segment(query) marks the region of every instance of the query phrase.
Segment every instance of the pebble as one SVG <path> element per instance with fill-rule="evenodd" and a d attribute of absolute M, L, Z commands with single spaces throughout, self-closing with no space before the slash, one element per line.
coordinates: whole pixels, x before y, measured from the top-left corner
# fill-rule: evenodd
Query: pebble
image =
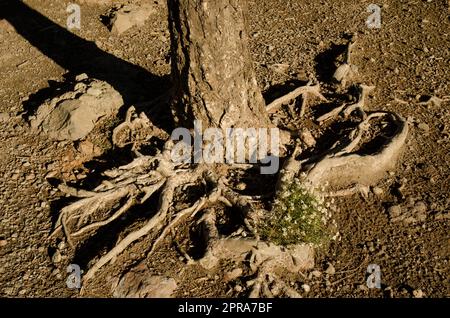
<path fill-rule="evenodd" d="M 7 240 L 0 240 L 0 247 L 3 247 L 7 245 Z"/>
<path fill-rule="evenodd" d="M 58 250 L 53 254 L 52 258 L 52 262 L 56 264 L 60 262 L 61 262 L 62 258 L 61 254 Z"/>
<path fill-rule="evenodd" d="M 422 290 L 420 289 L 416 289 L 418 290 L 414 290 L 413 293 L 413 297 L 416 298 L 423 298 L 424 296 L 424 294 Z"/>
<path fill-rule="evenodd" d="M 375 195 L 379 196 L 383 195 L 384 192 L 382 188 L 376 187 L 375 186 L 372 190 Z"/>
<path fill-rule="evenodd" d="M 0 114 L 0 122 L 7 122 L 10 118 L 11 116 L 7 113 L 3 112 L 1 113 Z"/>
<path fill-rule="evenodd" d="M 421 130 L 425 132 L 429 132 L 430 130 L 430 128 L 428 124 L 424 123 L 420 123 L 419 125 L 418 123 L 418 128 Z"/>
<path fill-rule="evenodd" d="M 336 271 L 335 270 L 334 266 L 330 263 L 328 267 L 325 271 L 326 274 L 330 275 L 334 275 Z"/>
<path fill-rule="evenodd" d="M 308 284 L 304 284 L 301 286 L 302 288 L 305 292 L 305 293 L 309 293 L 311 289 L 311 288 Z"/>
<path fill-rule="evenodd" d="M 239 285 L 236 285 L 234 288 L 235 291 L 237 292 L 241 292 L 243 289 L 243 287 Z"/>
<path fill-rule="evenodd" d="M 400 216 L 402 212 L 400 205 L 394 205 L 389 208 L 388 211 L 390 217 L 393 218 Z"/>
<path fill-rule="evenodd" d="M 316 270 L 312 271 L 311 274 L 312 276 L 317 278 L 321 277 L 322 273 L 320 271 Z"/>
<path fill-rule="evenodd" d="M 243 270 L 241 268 L 237 268 L 233 270 L 224 274 L 224 276 L 223 280 L 226 282 L 232 281 L 236 279 L 241 276 L 242 276 L 243 272 Z"/>
<path fill-rule="evenodd" d="M 65 242 L 63 241 L 61 241 L 58 245 L 58 249 L 61 250 L 63 250 L 66 246 Z"/>

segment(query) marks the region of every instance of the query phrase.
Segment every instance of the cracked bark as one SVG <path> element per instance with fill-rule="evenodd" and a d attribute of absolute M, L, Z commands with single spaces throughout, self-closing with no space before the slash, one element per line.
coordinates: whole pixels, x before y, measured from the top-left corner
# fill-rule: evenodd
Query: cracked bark
<path fill-rule="evenodd" d="M 204 128 L 215 127 L 222 129 L 236 127 L 246 128 L 251 127 L 269 127 L 270 125 L 261 91 L 258 87 L 248 46 L 248 36 L 246 28 L 246 1 L 238 0 L 168 0 L 169 14 L 169 26 L 171 34 L 172 74 L 174 85 L 174 94 L 171 105 L 176 124 L 191 128 L 195 120 L 201 120 Z"/>

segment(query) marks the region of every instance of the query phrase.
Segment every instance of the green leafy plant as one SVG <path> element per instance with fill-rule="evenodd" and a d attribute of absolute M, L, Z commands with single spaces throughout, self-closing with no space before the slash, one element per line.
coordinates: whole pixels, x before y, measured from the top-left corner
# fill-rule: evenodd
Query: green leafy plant
<path fill-rule="evenodd" d="M 276 244 L 285 246 L 293 244 L 306 243 L 310 243 L 318 245 L 326 244 L 330 240 L 331 236 L 327 223 L 331 219 L 331 215 L 327 209 L 327 205 L 322 197 L 298 181 L 297 180 L 283 189 L 278 195 L 271 212 L 262 223 L 259 228 L 260 235 L 264 240 L 272 242 Z"/>

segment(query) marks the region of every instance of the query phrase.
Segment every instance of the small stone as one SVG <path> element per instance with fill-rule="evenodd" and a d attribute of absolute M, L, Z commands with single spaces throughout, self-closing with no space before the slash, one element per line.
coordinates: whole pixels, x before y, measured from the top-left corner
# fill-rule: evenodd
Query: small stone
<path fill-rule="evenodd" d="M 78 75 L 75 77 L 76 82 L 77 81 L 78 82 L 88 79 L 88 75 L 86 73 L 83 73 Z"/>
<path fill-rule="evenodd" d="M 305 293 L 309 293 L 311 289 L 311 288 L 308 284 L 304 284 L 301 286 Z"/>
<path fill-rule="evenodd" d="M 236 189 L 241 191 L 245 190 L 247 186 L 246 185 L 245 183 L 241 182 L 236 185 Z"/>
<path fill-rule="evenodd" d="M 7 113 L 4 112 L 0 113 L 0 122 L 6 122 L 12 117 Z"/>
<path fill-rule="evenodd" d="M 84 92 L 86 89 L 87 85 L 84 83 L 78 83 L 74 86 L 74 90 L 77 92 Z"/>
<path fill-rule="evenodd" d="M 320 271 L 316 270 L 315 270 L 311 272 L 311 275 L 314 277 L 318 278 L 322 276 L 322 273 Z"/>
<path fill-rule="evenodd" d="M 63 241 L 61 241 L 58 245 L 58 249 L 61 250 L 63 250 L 66 246 L 65 242 Z"/>
<path fill-rule="evenodd" d="M 144 270 L 132 270 L 123 276 L 118 285 L 118 286 L 113 289 L 113 296 L 121 298 L 171 298 L 177 286 L 177 284 L 173 278 L 171 278 L 160 276 L 154 276 Z"/>
<path fill-rule="evenodd" d="M 422 290 L 420 289 L 416 289 L 418 290 L 414 290 L 413 293 L 413 297 L 416 298 L 423 298 L 425 296 Z"/>
<path fill-rule="evenodd" d="M 241 268 L 237 268 L 233 270 L 224 274 L 223 280 L 226 282 L 229 282 L 234 280 L 243 275 L 243 271 Z"/>
<path fill-rule="evenodd" d="M 430 128 L 428 124 L 424 123 L 420 123 L 419 125 L 418 123 L 418 128 L 421 130 L 425 132 L 429 132 L 430 130 Z"/>
<path fill-rule="evenodd" d="M 419 202 L 416 202 L 413 208 L 414 212 L 418 214 L 426 213 L 427 209 L 427 208 L 426 204 L 422 201 L 417 201 Z"/>
<path fill-rule="evenodd" d="M 243 289 L 243 287 L 239 285 L 236 285 L 234 288 L 235 291 L 237 292 L 241 292 Z"/>
<path fill-rule="evenodd" d="M 60 263 L 62 259 L 61 253 L 57 250 L 53 255 L 52 258 L 52 262 L 55 264 Z"/>
<path fill-rule="evenodd" d="M 335 270 L 334 266 L 330 263 L 328 267 L 325 271 L 326 274 L 330 275 L 334 275 L 336 271 Z"/>
<path fill-rule="evenodd" d="M 114 8 L 110 14 L 111 18 L 109 22 L 109 27 L 111 31 L 119 35 L 136 26 L 143 26 L 148 18 L 156 12 L 155 8 L 150 4 L 146 4 L 141 6 L 135 5 L 128 5 L 122 6 L 119 8 Z"/>
<path fill-rule="evenodd" d="M 6 246 L 8 242 L 6 242 L 8 241 L 3 239 L 1 240 L 0 241 L 0 247 L 2 247 Z"/>
<path fill-rule="evenodd" d="M 382 196 L 384 192 L 382 188 L 376 187 L 375 186 L 372 190 L 375 195 L 378 196 Z"/>
<path fill-rule="evenodd" d="M 400 205 L 393 205 L 395 206 L 391 206 L 388 210 L 389 215 L 391 218 L 395 218 L 401 215 L 402 211 Z"/>

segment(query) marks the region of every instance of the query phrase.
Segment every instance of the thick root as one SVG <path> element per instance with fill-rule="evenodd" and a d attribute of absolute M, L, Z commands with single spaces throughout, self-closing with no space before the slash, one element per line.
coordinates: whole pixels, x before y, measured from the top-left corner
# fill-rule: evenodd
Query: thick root
<path fill-rule="evenodd" d="M 300 114 L 302 116 L 304 113 L 307 99 L 308 95 L 312 95 L 324 101 L 328 101 L 320 92 L 320 88 L 319 84 L 313 85 L 309 82 L 306 86 L 302 86 L 287 94 L 275 100 L 266 107 L 267 113 L 272 113 L 278 110 L 281 106 L 290 102 L 300 96 L 304 97 L 303 98 L 302 106 Z"/>
<path fill-rule="evenodd" d="M 306 179 L 310 182 L 312 186 L 327 184 L 335 188 L 342 189 L 342 187 L 349 186 L 356 184 L 367 185 L 371 185 L 377 182 L 386 172 L 394 167 L 405 143 L 408 133 L 408 121 L 395 114 L 386 112 L 372 114 L 356 128 L 355 136 L 355 140 L 359 141 L 362 133 L 367 129 L 367 125 L 370 119 L 381 116 L 390 116 L 397 128 L 393 137 L 387 144 L 383 145 L 379 151 L 372 155 L 361 155 L 350 152 L 356 147 L 356 143 L 352 141 L 343 149 L 337 151 L 333 151 L 326 155 L 322 160 L 305 166 L 304 171 L 307 175 Z"/>

